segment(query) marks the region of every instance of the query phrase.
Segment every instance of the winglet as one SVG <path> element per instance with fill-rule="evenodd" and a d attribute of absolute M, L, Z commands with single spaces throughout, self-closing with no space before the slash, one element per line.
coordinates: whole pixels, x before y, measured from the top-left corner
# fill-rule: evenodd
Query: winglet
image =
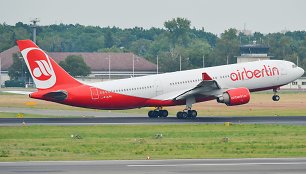
<path fill-rule="evenodd" d="M 203 73 L 202 74 L 202 80 L 205 81 L 214 80 L 205 72 Z"/>

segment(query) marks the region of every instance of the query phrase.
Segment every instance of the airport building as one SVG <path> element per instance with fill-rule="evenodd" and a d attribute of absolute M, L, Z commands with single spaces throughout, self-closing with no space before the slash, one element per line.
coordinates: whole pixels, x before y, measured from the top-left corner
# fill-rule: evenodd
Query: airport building
<path fill-rule="evenodd" d="M 256 42 L 253 42 L 253 44 L 243 45 L 240 46 L 240 56 L 237 56 L 237 63 L 242 63 L 255 61 L 266 60 L 270 60 L 270 57 L 272 56 L 268 56 L 269 48 L 270 47 L 260 44 L 256 44 Z"/>
<path fill-rule="evenodd" d="M 302 90 L 306 90 L 306 77 L 302 77 L 298 79 L 297 80 L 286 85 L 281 87 L 281 89 L 289 89 Z"/>
<path fill-rule="evenodd" d="M 85 62 L 91 69 L 91 73 L 88 77 L 80 79 L 87 81 L 98 81 L 112 79 L 125 78 L 133 76 L 141 76 L 145 75 L 156 74 L 157 70 L 157 65 L 148 61 L 142 57 L 136 55 L 132 53 L 109 53 L 95 52 L 91 53 L 87 52 L 49 52 L 48 55 L 54 59 L 58 63 L 64 60 L 67 56 L 72 55 L 79 55 L 83 57 Z M 12 56 L 16 53 L 20 54 L 18 47 L 15 46 L 11 48 L 0 53 L 1 72 L 0 83 L 3 84 L 5 80 L 9 80 L 8 72 L 8 68 L 12 65 L 13 61 Z"/>

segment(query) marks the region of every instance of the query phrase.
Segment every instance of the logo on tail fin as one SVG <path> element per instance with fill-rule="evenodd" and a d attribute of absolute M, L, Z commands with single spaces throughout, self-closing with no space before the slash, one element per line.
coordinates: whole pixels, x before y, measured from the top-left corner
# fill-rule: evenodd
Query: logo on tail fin
<path fill-rule="evenodd" d="M 49 58 L 47 54 L 44 53 L 41 49 L 37 48 L 28 48 L 26 49 L 25 49 L 21 52 L 29 69 L 37 88 L 41 89 L 45 89 L 50 88 L 55 85 L 56 81 L 56 77 L 51 63 Z"/>
<path fill-rule="evenodd" d="M 32 72 L 34 77 L 40 80 L 45 80 L 49 79 L 52 75 L 51 76 L 52 72 L 51 69 L 48 63 L 44 60 L 38 60 L 34 62 L 39 66 L 32 70 L 34 71 Z"/>

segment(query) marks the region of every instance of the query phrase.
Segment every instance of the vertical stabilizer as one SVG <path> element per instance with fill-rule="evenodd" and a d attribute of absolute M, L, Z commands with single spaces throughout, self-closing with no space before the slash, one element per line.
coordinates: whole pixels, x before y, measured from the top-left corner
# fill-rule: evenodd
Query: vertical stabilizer
<path fill-rule="evenodd" d="M 75 79 L 70 75 L 62 68 L 50 57 L 33 42 L 30 40 L 17 40 L 17 44 L 23 57 L 35 84 L 38 90 L 43 90 L 50 89 L 54 90 L 66 88 L 81 85 L 81 83 Z"/>

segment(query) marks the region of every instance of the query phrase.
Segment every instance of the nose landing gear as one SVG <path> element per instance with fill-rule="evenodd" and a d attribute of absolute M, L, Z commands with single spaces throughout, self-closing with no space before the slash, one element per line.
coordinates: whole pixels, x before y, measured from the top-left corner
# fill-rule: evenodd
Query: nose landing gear
<path fill-rule="evenodd" d="M 274 95 L 272 96 L 272 100 L 275 101 L 279 101 L 280 100 L 280 96 L 278 95 L 277 94 L 277 90 L 279 90 L 275 88 L 274 90 L 273 88 Z"/>

